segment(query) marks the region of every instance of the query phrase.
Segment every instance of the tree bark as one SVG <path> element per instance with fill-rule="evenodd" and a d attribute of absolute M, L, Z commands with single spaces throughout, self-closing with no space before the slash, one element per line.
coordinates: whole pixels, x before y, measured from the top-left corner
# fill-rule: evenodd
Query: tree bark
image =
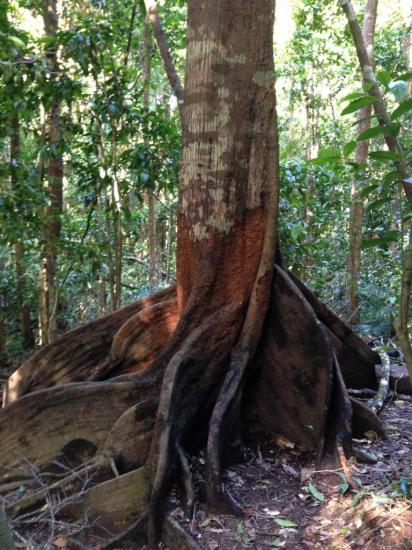
<path fill-rule="evenodd" d="M 320 462 L 326 453 L 336 457 L 338 448 L 350 457 L 352 411 L 363 409 L 350 401 L 344 382 L 346 378 L 354 386 L 375 385 L 374 364 L 380 359 L 301 283 L 282 267 L 280 251 L 276 246 L 279 173 L 272 42 L 274 2 L 245 3 L 241 0 L 193 0 L 189 3 L 183 149 L 180 184 L 176 289 L 169 289 L 73 331 L 38 352 L 10 378 L 6 391 L 7 406 L 0 412 L 0 435 L 3 451 L 1 477 L 22 466 L 19 457 L 25 456 L 41 470 L 55 458 L 70 457 L 78 462 L 99 459 L 99 455 L 112 456 L 120 475 L 88 489 L 68 514 L 101 517 L 113 534 L 125 528 L 123 522 L 139 523 L 145 514 L 150 544 L 161 537 L 168 494 L 174 485 L 181 486 L 188 509 L 193 506 L 194 494 L 190 468 L 191 456 L 203 450 L 207 466 L 203 473 L 209 506 L 241 512 L 222 480 L 222 471 L 230 462 L 241 460 L 243 436 L 284 434 L 307 451 L 316 452 Z M 365 416 L 359 435 L 370 428 L 381 434 L 379 422 L 372 413 Z"/>
<path fill-rule="evenodd" d="M 57 261 L 57 240 L 60 236 L 61 228 L 60 218 L 63 206 L 63 158 L 61 150 L 61 108 L 58 99 L 53 99 L 46 115 L 47 139 L 49 150 L 49 157 L 47 163 L 47 180 L 49 196 L 49 202 L 45 214 L 46 218 L 43 228 L 43 234 L 44 244 L 42 248 L 40 263 L 39 296 L 39 317 L 40 341 L 42 345 L 50 342 L 55 338 L 57 330 L 56 317 L 58 306 L 58 296 L 56 287 Z M 50 41 L 45 53 L 48 67 L 50 85 L 58 83 L 59 67 L 57 53 L 56 35 L 58 28 L 57 0 L 43 0 L 42 7 L 45 35 Z"/>
<path fill-rule="evenodd" d="M 364 186 L 365 171 L 363 168 L 360 173 L 355 177 L 352 183 L 351 196 L 351 206 L 349 226 L 349 252 L 347 269 L 348 283 L 348 318 L 351 324 L 358 324 L 360 321 L 359 284 L 361 269 L 361 251 L 364 207 L 362 195 L 362 190 Z M 373 48 L 374 36 L 377 14 L 378 0 L 367 0 L 365 11 L 363 31 L 363 37 L 370 61 L 373 67 L 375 66 Z M 370 127 L 371 106 L 366 106 L 360 110 L 358 117 L 358 136 Z M 362 165 L 367 163 L 369 146 L 368 140 L 365 140 L 357 143 L 356 150 L 356 164 Z"/>
<path fill-rule="evenodd" d="M 155 200 L 153 194 L 153 188 L 154 182 L 151 182 L 152 187 L 146 189 L 146 199 L 148 210 L 148 244 L 149 266 L 149 290 L 153 292 L 157 283 L 157 242 L 156 215 Z M 143 97 L 143 108 L 147 114 L 149 110 L 150 89 L 151 71 L 152 41 L 148 17 L 144 18 L 144 30 L 143 34 L 144 46 L 144 65 L 143 78 L 144 82 Z"/>

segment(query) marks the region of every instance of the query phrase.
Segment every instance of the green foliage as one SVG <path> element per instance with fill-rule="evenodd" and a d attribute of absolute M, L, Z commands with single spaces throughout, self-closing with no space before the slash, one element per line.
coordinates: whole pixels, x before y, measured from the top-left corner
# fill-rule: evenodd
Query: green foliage
<path fill-rule="evenodd" d="M 0 2 L 0 227 L 0 298 L 8 336 L 8 352 L 18 358 L 24 351 L 18 325 L 19 307 L 16 291 L 15 248 L 20 243 L 24 248 L 24 303 L 30 307 L 33 329 L 37 325 L 39 253 L 44 242 L 45 208 L 51 200 L 44 177 L 48 161 L 59 152 L 63 153 L 65 176 L 65 210 L 61 217 L 62 233 L 58 243 L 57 285 L 62 300 L 57 319 L 61 330 L 110 311 L 111 254 L 115 247 L 114 228 L 119 222 L 122 236 L 123 300 L 124 304 L 149 293 L 147 193 L 155 195 L 158 244 L 158 287 L 171 283 L 175 268 L 177 190 L 181 139 L 178 114 L 156 45 L 152 47 L 148 110 L 143 107 L 144 80 L 143 10 L 140 2 L 133 17 L 133 4 L 124 0 L 79 3 L 72 0 L 63 1 L 60 27 L 54 40 L 44 36 L 31 17 L 41 17 L 41 2 Z M 399 175 L 392 165 L 398 158 L 384 150 L 384 136 L 389 134 L 400 141 L 407 163 L 412 153 L 411 104 L 407 86 L 412 78 L 402 47 L 407 28 L 395 12 L 390 22 L 379 29 L 376 36 L 377 76 L 392 112 L 392 122 L 382 128 L 374 117 L 372 127 L 356 137 L 359 109 L 374 102 L 369 86 L 361 88 L 358 62 L 338 3 L 303 0 L 293 9 L 294 32 L 276 61 L 281 158 L 280 234 L 284 263 L 305 280 L 338 314 L 346 312 L 348 229 L 352 182 L 364 181 L 362 194 L 365 204 L 362 264 L 360 287 L 362 316 L 360 330 L 366 333 L 390 332 L 396 309 L 402 254 L 402 241 L 407 220 L 397 187 Z M 159 11 L 173 58 L 181 75 L 184 71 L 186 28 L 186 2 L 175 0 L 160 4 Z M 45 133 L 44 114 L 54 102 L 60 103 L 62 136 L 58 144 L 49 148 Z M 371 140 L 370 164 L 362 167 L 354 160 L 357 144 Z M 21 147 L 17 159 L 10 159 L 12 123 L 18 117 Z M 59 71 L 52 75 L 44 52 L 51 48 L 58 51 Z"/>

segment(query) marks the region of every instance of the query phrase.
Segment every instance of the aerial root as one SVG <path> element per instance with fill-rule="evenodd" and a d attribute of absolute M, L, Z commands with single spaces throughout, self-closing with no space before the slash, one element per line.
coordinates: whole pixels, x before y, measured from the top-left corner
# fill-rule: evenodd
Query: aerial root
<path fill-rule="evenodd" d="M 193 478 L 188 458 L 185 452 L 181 446 L 176 441 L 176 452 L 181 471 L 181 473 L 185 495 L 186 510 L 186 514 L 191 518 L 193 512 L 195 499 L 195 495 L 193 483 Z"/>

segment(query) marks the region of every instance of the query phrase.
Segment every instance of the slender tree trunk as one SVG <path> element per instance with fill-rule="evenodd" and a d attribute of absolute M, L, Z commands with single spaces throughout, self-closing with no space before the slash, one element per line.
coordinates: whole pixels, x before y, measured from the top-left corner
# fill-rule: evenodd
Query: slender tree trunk
<path fill-rule="evenodd" d="M 100 315 L 104 315 L 106 311 L 106 285 L 103 266 L 104 262 L 104 256 L 101 251 L 101 248 L 99 248 L 99 263 L 98 284 L 98 309 Z M 105 242 L 104 231 L 103 232 L 104 223 L 102 214 L 101 199 L 99 195 L 97 198 L 96 210 L 97 216 L 97 231 L 99 242 L 99 247 Z"/>
<path fill-rule="evenodd" d="M 405 38 L 404 45 L 404 49 L 406 56 L 409 70 L 412 66 L 412 41 L 411 37 L 412 33 L 412 20 L 409 26 L 409 27 L 407 36 Z M 412 80 L 408 81 L 408 94 L 411 95 L 412 93 Z"/>
<path fill-rule="evenodd" d="M 157 284 L 158 273 L 157 272 L 157 241 L 156 218 L 156 206 L 152 188 L 148 188 L 145 193 L 148 210 L 148 245 L 149 267 L 149 288 L 152 292 Z M 144 19 L 143 39 L 144 41 L 144 66 L 143 77 L 144 81 L 143 98 L 143 108 L 147 114 L 149 107 L 150 88 L 151 72 L 152 40 L 149 24 L 150 23 L 147 15 Z"/>
<path fill-rule="evenodd" d="M 167 42 L 157 10 L 155 0 L 144 0 L 149 20 L 152 25 L 154 33 L 161 57 L 162 57 L 167 76 L 172 89 L 177 99 L 178 106 L 181 119 L 182 120 L 183 113 L 184 91 L 177 71 L 172 59 L 170 51 L 168 47 Z"/>
<path fill-rule="evenodd" d="M 112 226 L 110 216 L 110 201 L 106 189 L 104 190 L 105 200 L 105 225 L 107 248 L 109 279 L 110 303 L 111 311 L 114 311 L 116 309 L 115 292 L 115 279 L 116 281 L 115 268 L 113 259 L 112 244 Z"/>
<path fill-rule="evenodd" d="M 4 293 L 0 290 L 0 368 L 4 368 L 8 366 L 9 361 L 8 356 L 6 345 L 6 337 L 5 316 L 6 302 Z M 0 256 L 0 271 L 3 271 L 5 268 L 5 264 L 4 260 Z"/>
<path fill-rule="evenodd" d="M 385 126 L 391 122 L 381 90 L 370 62 L 367 50 L 353 6 L 350 0 L 340 0 L 341 5 L 347 17 L 364 80 L 371 86 L 369 92 L 375 99 L 373 106 L 380 125 Z M 412 270 L 409 266 L 412 247 L 412 231 L 410 231 L 408 247 L 404 259 L 401 294 L 399 304 L 399 315 L 395 327 L 402 352 L 407 363 L 410 378 L 412 382 L 412 350 L 410 342 L 408 325 L 410 305 L 410 293 L 412 286 Z M 398 159 L 395 163 L 396 168 L 400 175 L 399 183 L 403 188 L 408 204 L 408 211 L 412 212 L 412 174 L 406 163 L 404 153 L 396 137 L 390 134 L 384 134 L 385 139 L 388 149 L 397 155 Z"/>
<path fill-rule="evenodd" d="M 15 258 L 16 280 L 16 295 L 19 309 L 20 329 L 24 346 L 27 349 L 33 348 L 34 342 L 34 336 L 31 324 L 31 320 L 29 307 L 25 302 L 25 294 L 26 286 L 25 281 L 24 258 L 24 252 L 25 254 L 24 246 L 20 243 L 16 243 L 15 248 Z"/>
<path fill-rule="evenodd" d="M 357 174 L 352 183 L 351 196 L 351 205 L 349 227 L 349 253 L 347 265 L 348 311 L 348 318 L 352 324 L 358 324 L 360 321 L 359 284 L 361 268 L 361 250 L 364 206 L 362 195 L 362 191 L 364 184 L 365 174 L 365 170 L 362 169 L 361 173 Z M 374 55 L 373 50 L 374 36 L 377 14 L 378 0 L 367 0 L 365 11 L 363 31 L 363 37 L 370 61 L 374 67 Z M 360 110 L 358 117 L 358 135 L 367 130 L 370 126 L 371 106 L 366 106 Z M 367 163 L 369 144 L 367 140 L 358 142 L 356 149 L 356 161 L 359 165 Z"/>
<path fill-rule="evenodd" d="M 24 255 L 25 253 L 24 246 L 21 240 L 18 240 L 15 245 L 15 260 L 16 282 L 16 295 L 18 308 L 19 312 L 20 328 L 23 344 L 26 349 L 32 348 L 34 344 L 34 337 L 31 325 L 30 312 L 29 308 L 25 302 L 25 286 Z M 17 113 L 12 117 L 11 126 L 10 154 L 11 166 L 11 184 L 13 189 L 17 188 L 19 177 L 19 168 L 21 147 L 20 146 L 20 123 Z"/>
<path fill-rule="evenodd" d="M 63 159 L 61 151 L 61 118 L 60 113 L 61 109 L 59 101 L 54 99 L 46 115 L 47 138 L 49 149 L 49 157 L 47 163 L 47 178 L 49 197 L 49 204 L 45 211 L 46 218 L 43 228 L 43 234 L 44 244 L 42 248 L 40 264 L 39 299 L 40 343 L 45 344 L 50 342 L 55 338 L 57 329 L 56 316 L 58 305 L 58 297 L 56 285 L 57 263 L 57 241 L 60 236 L 61 228 L 60 218 L 63 206 Z M 58 81 L 59 67 L 55 42 L 58 25 L 57 0 L 43 0 L 42 6 L 45 34 L 50 42 L 46 49 L 46 57 L 49 73 L 50 83 Z"/>

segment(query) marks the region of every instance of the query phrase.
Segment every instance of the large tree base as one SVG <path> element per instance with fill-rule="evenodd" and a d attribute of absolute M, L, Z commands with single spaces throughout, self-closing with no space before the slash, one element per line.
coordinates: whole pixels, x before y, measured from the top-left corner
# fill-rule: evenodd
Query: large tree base
<path fill-rule="evenodd" d="M 63 462 L 72 469 L 97 468 L 99 483 L 83 491 L 77 503 L 63 506 L 59 513 L 74 519 L 85 515 L 116 534 L 126 532 L 130 525 L 147 525 L 143 518 L 149 514 L 149 529 L 154 540 L 161 530 L 164 504 L 171 486 L 177 484 L 190 510 L 195 498 L 190 457 L 203 449 L 206 453 L 207 498 L 211 506 L 228 506 L 231 511 L 242 513 L 221 482 L 221 470 L 229 463 L 241 458 L 241 440 L 259 435 L 281 435 L 303 449 L 316 452 L 320 463 L 352 456 L 352 433 L 358 436 L 369 430 L 385 435 L 377 416 L 349 398 L 346 388 L 377 387 L 374 365 L 380 362 L 378 355 L 369 348 L 295 277 L 278 265 L 275 269 L 270 302 L 258 348 L 252 359 L 245 361 L 244 349 L 232 351 L 240 330 L 235 321 L 239 316 L 239 308 L 232 304 L 196 322 L 196 329 L 184 332 L 194 320 L 179 319 L 174 289 L 169 289 L 68 333 L 36 354 L 10 377 L 4 396 L 6 406 L 0 413 L 0 438 L 2 445 L 0 472 L 3 484 L 28 477 L 33 472 L 51 471 L 56 461 Z M 43 504 L 47 494 L 65 489 L 79 490 L 71 477 L 42 492 L 22 498 L 9 507 L 8 513 L 13 516 Z"/>

